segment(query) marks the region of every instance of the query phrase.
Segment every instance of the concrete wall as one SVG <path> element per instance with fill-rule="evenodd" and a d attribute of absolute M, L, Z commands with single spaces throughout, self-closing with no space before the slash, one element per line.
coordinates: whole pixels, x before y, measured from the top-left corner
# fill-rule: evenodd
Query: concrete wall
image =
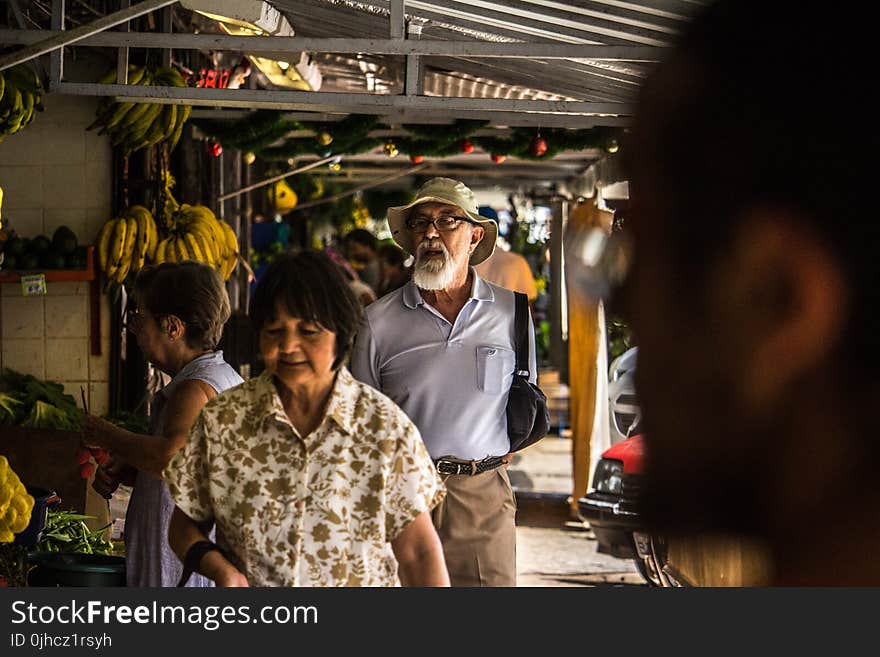
<path fill-rule="evenodd" d="M 75 232 L 81 244 L 92 244 L 100 227 L 111 214 L 112 153 L 109 138 L 84 130 L 94 117 L 97 100 L 48 94 L 45 99 L 46 110 L 22 131 L 0 143 L 0 187 L 4 188 L 3 219 L 5 228 L 14 228 L 21 236 L 51 235 L 59 225 L 67 225 Z M 0 284 L 0 367 L 7 367 L 64 384 L 66 391 L 80 402 L 80 385 L 86 390 L 90 411 L 101 415 L 107 411 L 109 394 L 109 304 L 104 294 L 101 301 L 101 356 L 90 356 L 89 284 L 85 282 L 47 283 L 48 293 L 46 297 L 23 297 L 19 283 Z"/>

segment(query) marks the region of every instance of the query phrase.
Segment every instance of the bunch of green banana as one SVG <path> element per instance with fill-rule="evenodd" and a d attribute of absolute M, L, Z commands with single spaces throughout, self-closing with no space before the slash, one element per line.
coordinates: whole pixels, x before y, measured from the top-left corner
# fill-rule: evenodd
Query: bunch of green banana
<path fill-rule="evenodd" d="M 0 72 L 0 142 L 7 136 L 18 132 L 32 121 L 36 112 L 45 110 L 42 100 L 42 86 L 39 78 L 33 69 L 25 64 L 20 64 Z"/>
<path fill-rule="evenodd" d="M 100 126 L 100 134 L 110 134 L 113 146 L 120 146 L 125 154 L 168 141 L 169 150 L 173 150 L 180 137 L 184 126 L 192 110 L 191 106 L 142 102 L 116 102 L 106 97 L 98 106 L 95 120 L 86 130 L 91 130 Z M 185 82 L 178 71 L 172 67 L 160 67 L 154 71 L 144 67 L 130 66 L 128 84 L 147 86 L 151 85 L 185 87 Z M 114 70 L 105 75 L 99 82 L 110 83 L 116 81 L 116 71 Z"/>
<path fill-rule="evenodd" d="M 169 236 L 159 242 L 156 251 L 155 262 L 181 262 L 185 260 L 194 260 L 211 265 L 218 269 L 226 281 L 230 278 L 238 262 L 239 244 L 233 230 L 229 224 L 217 218 L 207 206 L 182 204 L 173 216 L 171 232 Z"/>
<path fill-rule="evenodd" d="M 151 212 L 143 206 L 133 205 L 122 212 L 120 216 L 108 220 L 100 229 L 96 242 L 100 265 L 108 280 L 123 284 L 127 277 L 139 271 L 147 262 L 155 259 L 158 243 L 157 227 Z"/>

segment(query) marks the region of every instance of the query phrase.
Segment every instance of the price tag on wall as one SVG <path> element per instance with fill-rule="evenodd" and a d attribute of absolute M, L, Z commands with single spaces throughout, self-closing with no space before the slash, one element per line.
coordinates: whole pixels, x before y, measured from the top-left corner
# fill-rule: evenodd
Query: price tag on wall
<path fill-rule="evenodd" d="M 37 275 L 29 275 L 21 277 L 22 296 L 39 296 L 47 294 L 47 288 L 44 274 L 39 274 Z"/>

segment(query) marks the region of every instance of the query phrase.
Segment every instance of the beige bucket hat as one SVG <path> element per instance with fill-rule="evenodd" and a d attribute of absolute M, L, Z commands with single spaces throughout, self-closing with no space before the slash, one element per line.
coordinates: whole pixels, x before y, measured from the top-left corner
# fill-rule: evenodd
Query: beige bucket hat
<path fill-rule="evenodd" d="M 443 177 L 435 177 L 428 181 L 418 190 L 415 200 L 407 205 L 388 208 L 387 217 L 394 241 L 409 254 L 415 255 L 415 247 L 412 233 L 406 225 L 406 221 L 412 208 L 421 203 L 434 202 L 450 204 L 459 207 L 472 220 L 484 229 L 484 236 L 470 257 L 470 265 L 476 265 L 487 259 L 494 250 L 498 233 L 498 227 L 495 221 L 479 214 L 473 192 L 460 181 Z"/>

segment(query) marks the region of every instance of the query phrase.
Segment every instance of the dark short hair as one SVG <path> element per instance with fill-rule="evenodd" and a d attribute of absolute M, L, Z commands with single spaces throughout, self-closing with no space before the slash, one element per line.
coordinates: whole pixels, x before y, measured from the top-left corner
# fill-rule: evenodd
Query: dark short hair
<path fill-rule="evenodd" d="M 408 254 L 395 244 L 387 242 L 380 245 L 378 251 L 379 258 L 386 260 L 389 264 L 402 267 L 408 257 Z"/>
<path fill-rule="evenodd" d="M 854 20 L 861 5 L 843 0 L 847 9 L 791 0 L 722 0 L 707 7 L 685 29 L 664 64 L 648 78 L 641 91 L 631 143 L 626 144 L 635 208 L 640 190 L 649 184 L 651 209 L 663 219 L 663 229 L 681 283 L 698 286 L 735 234 L 738 219 L 754 208 L 776 209 L 801 222 L 826 243 L 847 279 L 854 296 L 849 324 L 853 340 L 843 341 L 860 356 L 854 360 L 872 368 L 880 362 L 880 227 L 870 191 L 876 184 L 876 155 L 880 133 L 871 128 L 873 105 L 866 97 L 866 81 L 874 78 L 875 40 L 872 21 Z M 847 34 L 845 62 L 822 47 L 830 34 Z M 846 99 L 846 112 L 836 113 L 827 90 L 836 88 Z"/>
<path fill-rule="evenodd" d="M 315 250 L 305 250 L 297 252 L 289 252 L 279 255 L 263 274 L 258 283 L 251 303 L 250 314 L 256 333 L 261 332 L 264 326 L 276 319 L 276 309 L 280 304 L 290 316 L 314 322 L 336 334 L 336 357 L 332 366 L 334 370 L 339 368 L 349 353 L 362 316 L 362 307 L 336 265 L 325 253 Z"/>
<path fill-rule="evenodd" d="M 375 252 L 377 249 L 377 238 L 372 233 L 365 229 L 354 229 L 346 234 L 343 241 L 346 246 L 351 243 L 356 243 L 367 247 Z"/>
<path fill-rule="evenodd" d="M 168 262 L 145 267 L 139 271 L 134 283 L 133 294 L 136 303 L 158 319 L 172 315 L 178 317 L 185 325 L 185 340 L 188 347 L 215 350 L 220 342 L 224 325 L 231 315 L 230 303 L 222 278 L 217 270 L 205 264 L 192 261 L 177 263 Z"/>

